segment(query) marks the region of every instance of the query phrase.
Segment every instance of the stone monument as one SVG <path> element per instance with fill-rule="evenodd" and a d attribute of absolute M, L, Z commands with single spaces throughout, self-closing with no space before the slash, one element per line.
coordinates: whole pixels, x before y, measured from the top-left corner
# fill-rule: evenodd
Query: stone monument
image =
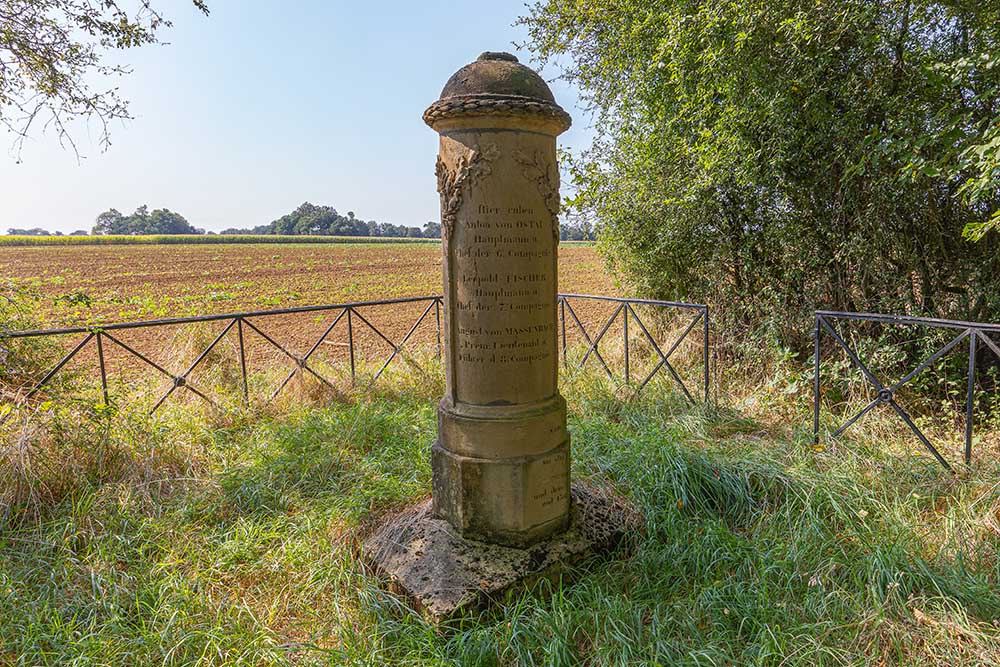
<path fill-rule="evenodd" d="M 433 499 L 389 520 L 366 541 L 362 551 L 367 561 L 434 618 L 445 618 L 522 580 L 543 576 L 565 562 L 618 543 L 624 526 L 635 527 L 639 518 L 617 497 L 570 484 L 570 441 L 566 426 L 566 405 L 558 390 L 557 307 L 557 248 L 559 240 L 559 176 L 556 161 L 556 137 L 570 127 L 570 117 L 556 102 L 545 80 L 510 54 L 487 52 L 449 78 L 439 99 L 424 112 L 424 121 L 441 135 L 436 168 L 443 234 L 444 323 L 446 391 L 438 411 L 438 438 L 432 447 Z"/>
<path fill-rule="evenodd" d="M 557 247 L 559 239 L 559 177 L 556 162 L 556 136 L 570 127 L 570 119 L 539 76 L 507 53 L 486 53 L 450 77 L 440 97 L 424 114 L 424 121 L 441 135 L 436 172 L 442 208 L 446 392 L 439 409 L 439 437 L 432 450 L 434 514 L 449 521 L 463 536 L 521 548 L 568 527 L 570 499 L 569 449 L 565 402 L 558 392 L 557 307 Z"/>

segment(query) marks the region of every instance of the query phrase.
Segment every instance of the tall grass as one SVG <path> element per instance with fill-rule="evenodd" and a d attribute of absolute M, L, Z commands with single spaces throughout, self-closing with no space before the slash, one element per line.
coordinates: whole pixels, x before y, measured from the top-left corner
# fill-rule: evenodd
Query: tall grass
<path fill-rule="evenodd" d="M 585 563 L 563 581 L 512 595 L 495 609 L 453 628 L 432 628 L 366 574 L 353 555 L 359 527 L 374 515 L 426 495 L 431 480 L 427 453 L 435 431 L 435 402 L 441 388 L 401 366 L 394 381 L 380 390 L 334 397 L 304 385 L 273 409 L 212 414 L 178 401 L 154 419 L 122 407 L 114 419 L 54 410 L 42 430 L 26 435 L 28 447 L 69 453 L 61 462 L 65 487 L 9 508 L 0 535 L 0 664 L 337 665 L 979 665 L 1000 663 L 1000 593 L 996 590 L 1000 467 L 987 458 L 956 479 L 901 439 L 851 439 L 834 447 L 814 448 L 805 422 L 776 427 L 733 406 L 692 408 L 663 384 L 632 401 L 596 374 L 580 373 L 566 377 L 576 477 L 611 481 L 646 513 L 646 530 L 632 556 Z"/>
<path fill-rule="evenodd" d="M 907 432 L 887 415 L 874 413 L 845 440 L 812 445 L 807 365 L 778 353 L 758 375 L 729 368 L 721 379 L 724 399 L 711 406 L 690 406 L 664 376 L 636 398 L 595 371 L 564 373 L 562 389 L 570 405 L 574 476 L 613 484 L 643 511 L 647 525 L 632 554 L 583 563 L 559 581 L 512 593 L 492 610 L 440 629 L 429 625 L 367 574 L 356 558 L 357 541 L 373 517 L 427 495 L 430 487 L 429 448 L 435 435 L 440 376 L 432 358 L 420 359 L 428 375 L 401 364 L 370 391 L 331 391 L 312 381 L 295 384 L 272 405 L 243 407 L 235 395 L 224 413 L 184 400 L 171 401 L 154 417 L 126 400 L 107 407 L 93 390 L 66 404 L 38 404 L 31 420 L 7 422 L 0 443 L 0 665 L 809 665 L 1000 665 L 1000 463 L 1000 448 L 986 442 L 971 467 L 951 476 L 915 446 Z M 212 357 L 199 382 L 233 386 L 230 367 Z M 265 389 L 274 378 L 258 376 L 251 379 Z"/>

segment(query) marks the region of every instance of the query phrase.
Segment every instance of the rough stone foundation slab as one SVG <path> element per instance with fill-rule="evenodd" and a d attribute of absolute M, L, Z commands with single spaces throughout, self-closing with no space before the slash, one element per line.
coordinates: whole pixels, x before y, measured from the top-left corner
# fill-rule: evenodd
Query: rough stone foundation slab
<path fill-rule="evenodd" d="M 376 574 L 386 580 L 391 590 L 404 596 L 431 621 L 440 622 L 469 611 L 480 609 L 513 587 L 530 585 L 541 578 L 558 576 L 564 568 L 589 556 L 609 554 L 623 544 L 627 536 L 636 534 L 642 528 L 642 518 L 630 504 L 619 496 L 592 486 L 574 483 L 571 490 L 571 518 L 568 530 L 525 549 L 513 548 L 465 539 L 444 519 L 434 518 L 430 499 L 389 518 L 367 538 L 362 547 L 362 559 Z"/>

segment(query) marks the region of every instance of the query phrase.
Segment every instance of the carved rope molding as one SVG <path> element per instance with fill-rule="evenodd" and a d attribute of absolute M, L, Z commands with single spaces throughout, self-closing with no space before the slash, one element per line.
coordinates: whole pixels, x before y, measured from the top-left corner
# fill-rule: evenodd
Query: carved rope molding
<path fill-rule="evenodd" d="M 450 241 L 455 222 L 463 201 L 465 188 L 492 172 L 491 164 L 501 153 L 495 144 L 489 143 L 480 150 L 473 150 L 459 158 L 454 170 L 450 170 L 439 155 L 435 171 L 437 178 L 442 210 L 442 226 L 446 240 Z"/>
<path fill-rule="evenodd" d="M 535 116 L 552 119 L 559 122 L 561 132 L 569 128 L 572 121 L 568 113 L 556 104 L 542 100 L 512 96 L 490 97 L 478 96 L 476 97 L 455 97 L 443 99 L 434 103 L 424 112 L 423 119 L 429 125 L 433 125 L 437 120 L 466 116 L 496 115 L 503 116 Z"/>
<path fill-rule="evenodd" d="M 558 215 L 560 207 L 559 182 L 559 172 L 552 163 L 542 157 L 536 149 L 531 156 L 519 150 L 514 152 L 513 156 L 515 160 L 522 168 L 522 172 L 526 179 L 534 183 L 538 191 L 542 196 L 550 216 L 552 233 L 555 242 L 558 243 L 560 236 L 560 231 Z"/>

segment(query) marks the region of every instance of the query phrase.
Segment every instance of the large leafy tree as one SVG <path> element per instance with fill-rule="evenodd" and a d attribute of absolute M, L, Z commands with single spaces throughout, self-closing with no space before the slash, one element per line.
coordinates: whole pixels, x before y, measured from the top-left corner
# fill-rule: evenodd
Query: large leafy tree
<path fill-rule="evenodd" d="M 63 142 L 77 148 L 71 131 L 73 120 L 98 120 L 101 142 L 105 148 L 110 143 L 109 122 L 131 118 L 128 103 L 108 81 L 129 73 L 128 67 L 110 63 L 108 57 L 111 51 L 158 43 L 161 30 L 171 24 L 154 6 L 152 0 L 0 0 L 0 125 L 15 136 L 14 154 L 19 156 L 24 139 L 39 126 L 52 128 Z M 207 0 L 193 0 L 195 7 L 208 14 Z"/>
<path fill-rule="evenodd" d="M 589 0 L 542 0 L 525 19 L 532 47 L 544 61 L 558 58 L 567 77 L 577 82 L 595 113 L 596 139 L 590 151 L 576 156 L 571 169 L 578 192 L 572 203 L 599 223 L 604 250 L 613 266 L 642 291 L 659 296 L 717 302 L 733 327 L 769 325 L 784 341 L 801 343 L 811 308 L 874 309 L 981 318 L 1000 316 L 1000 260 L 996 236 L 986 232 L 1000 207 L 1000 3 L 996 0 Z M 978 244 L 963 238 L 963 233 L 984 237 Z"/>
<path fill-rule="evenodd" d="M 440 237 L 440 227 L 438 223 L 427 223 L 423 234 L 420 228 L 369 221 L 364 221 L 356 217 L 354 211 L 348 211 L 346 216 L 342 215 L 332 206 L 320 205 L 304 202 L 293 211 L 267 224 L 248 229 L 231 228 L 224 230 L 222 234 L 246 234 L 309 235 L 359 236 L 411 237 Z"/>
<path fill-rule="evenodd" d="M 115 209 L 111 209 L 98 215 L 92 233 L 96 235 L 114 234 L 119 235 L 193 234 L 203 234 L 204 230 L 192 226 L 181 214 L 165 209 L 156 209 L 150 212 L 147 206 L 143 204 L 133 214 L 126 216 Z"/>
<path fill-rule="evenodd" d="M 441 238 L 442 234 L 442 228 L 440 222 L 428 221 L 423 225 L 422 236 L 425 238 Z"/>

